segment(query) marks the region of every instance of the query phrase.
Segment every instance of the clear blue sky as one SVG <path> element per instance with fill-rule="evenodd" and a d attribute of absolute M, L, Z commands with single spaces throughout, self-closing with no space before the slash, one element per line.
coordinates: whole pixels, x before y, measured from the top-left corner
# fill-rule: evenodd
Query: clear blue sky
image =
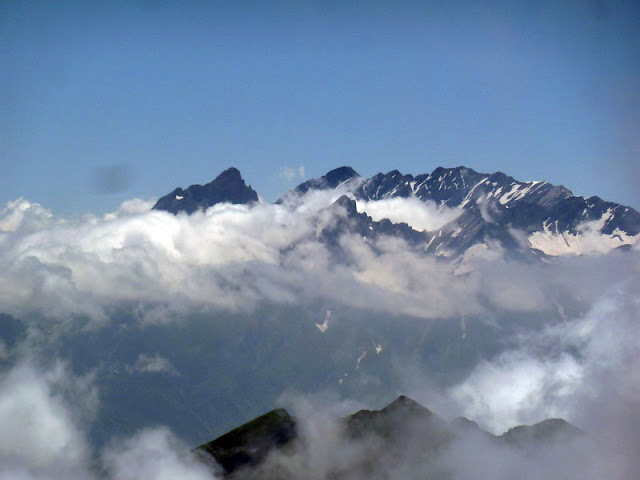
<path fill-rule="evenodd" d="M 303 166 L 309 178 L 346 163 L 365 175 L 397 169 L 405 173 L 431 172 L 435 167 L 465 165 L 480 171 L 503 171 L 523 180 L 543 179 L 562 184 L 581 195 L 594 195 L 640 208 L 640 1 L 488 1 L 421 2 L 369 1 L 190 2 L 146 0 L 98 2 L 0 1 L 0 205 L 21 195 L 63 214 L 111 211 L 125 198 L 159 196 L 179 186 L 208 182 L 227 166 L 236 166 L 259 193 L 271 202 L 297 182 L 282 179 L 281 168 Z M 100 172 L 113 175 L 113 182 L 105 185 L 96 182 Z"/>

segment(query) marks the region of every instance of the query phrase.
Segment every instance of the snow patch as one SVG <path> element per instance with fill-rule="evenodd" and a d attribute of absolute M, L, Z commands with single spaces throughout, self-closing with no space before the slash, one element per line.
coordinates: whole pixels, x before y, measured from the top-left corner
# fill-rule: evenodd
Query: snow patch
<path fill-rule="evenodd" d="M 472 187 L 472 188 L 466 196 L 462 203 L 460 204 L 460 208 L 463 208 L 472 199 L 473 195 L 474 192 L 477 187 L 485 183 L 488 179 L 488 177 L 485 177 L 480 181 Z"/>
<path fill-rule="evenodd" d="M 364 350 L 357 359 L 356 362 L 356 366 L 355 370 L 358 370 L 361 362 L 366 356 L 367 354 L 367 350 Z"/>
<path fill-rule="evenodd" d="M 315 326 L 319 329 L 321 333 L 325 333 L 326 331 L 329 327 L 329 320 L 331 316 L 332 312 L 328 309 L 326 312 L 325 318 L 322 324 L 318 323 L 315 323 Z"/>
<path fill-rule="evenodd" d="M 532 233 L 528 238 L 529 248 L 537 249 L 550 256 L 575 255 L 585 255 L 604 254 L 615 248 L 625 245 L 636 245 L 639 235 L 631 236 L 617 228 L 609 235 L 602 234 L 601 230 L 612 215 L 612 210 L 608 209 L 599 220 L 585 222 L 578 226 L 575 233 L 568 231 L 558 231 L 556 222 L 553 229 L 546 220 L 543 225 L 543 230 Z"/>
<path fill-rule="evenodd" d="M 504 205 L 510 202 L 519 200 L 523 198 L 532 191 L 536 190 L 539 185 L 545 182 L 535 181 L 531 182 L 521 183 L 513 183 L 511 190 L 500 197 L 499 202 Z M 496 196 L 498 195 L 496 192 Z"/>

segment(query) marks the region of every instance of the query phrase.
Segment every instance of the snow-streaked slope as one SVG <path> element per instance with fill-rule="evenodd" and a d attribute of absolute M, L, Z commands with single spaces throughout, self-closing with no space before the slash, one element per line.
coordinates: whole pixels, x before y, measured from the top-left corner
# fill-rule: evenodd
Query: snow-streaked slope
<path fill-rule="evenodd" d="M 603 233 L 603 229 L 612 216 L 612 209 L 608 209 L 599 220 L 585 222 L 577 227 L 575 232 L 567 230 L 559 231 L 557 221 L 552 224 L 545 222 L 542 230 L 531 233 L 528 238 L 528 243 L 531 248 L 539 250 L 547 255 L 554 256 L 568 255 L 599 254 L 605 253 L 613 249 L 626 246 L 632 246 L 636 244 L 640 235 L 629 235 L 618 227 L 609 234 Z"/>

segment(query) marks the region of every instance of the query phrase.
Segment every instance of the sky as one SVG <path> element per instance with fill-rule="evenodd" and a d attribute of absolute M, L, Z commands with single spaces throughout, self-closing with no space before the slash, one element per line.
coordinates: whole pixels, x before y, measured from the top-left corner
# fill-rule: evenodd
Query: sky
<path fill-rule="evenodd" d="M 544 180 L 564 185 L 578 195 L 594 195 L 638 208 L 640 167 L 640 3 L 633 1 L 443 2 L 332 1 L 210 2 L 146 1 L 122 2 L 0 2 L 0 207 L 21 196 L 63 215 L 116 211 L 120 202 L 133 197 L 156 198 L 180 186 L 209 182 L 228 166 L 235 166 L 266 201 L 273 201 L 305 178 L 317 177 L 338 166 L 350 165 L 364 176 L 395 169 L 414 174 L 430 172 L 438 166 L 466 166 L 482 172 L 503 171 L 520 180 Z"/>

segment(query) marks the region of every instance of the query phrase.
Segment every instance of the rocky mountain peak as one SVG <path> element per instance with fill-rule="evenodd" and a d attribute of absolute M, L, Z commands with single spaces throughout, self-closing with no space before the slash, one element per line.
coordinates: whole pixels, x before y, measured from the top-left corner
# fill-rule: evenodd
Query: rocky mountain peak
<path fill-rule="evenodd" d="M 189 214 L 199 210 L 204 210 L 219 203 L 248 204 L 258 202 L 258 195 L 251 187 L 246 185 L 238 169 L 231 167 L 224 171 L 208 184 L 203 185 L 195 184 L 185 189 L 177 188 L 169 194 L 160 198 L 153 208 L 157 210 L 163 210 L 175 214 L 182 212 Z"/>
<path fill-rule="evenodd" d="M 340 184 L 355 177 L 359 177 L 359 175 L 352 167 L 348 166 L 343 166 L 337 168 L 330 171 L 323 177 L 330 188 L 334 188 Z"/>

